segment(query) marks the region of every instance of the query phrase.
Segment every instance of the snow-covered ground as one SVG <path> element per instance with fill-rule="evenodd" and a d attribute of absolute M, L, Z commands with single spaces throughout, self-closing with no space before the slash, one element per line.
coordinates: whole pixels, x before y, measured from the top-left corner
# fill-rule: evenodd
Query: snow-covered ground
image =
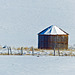
<path fill-rule="evenodd" d="M 42 56 L 38 57 L 36 56 L 12 56 L 8 55 L 10 56 L 0 56 L 0 75 L 74 75 L 75 73 L 75 57 L 67 56 Z"/>

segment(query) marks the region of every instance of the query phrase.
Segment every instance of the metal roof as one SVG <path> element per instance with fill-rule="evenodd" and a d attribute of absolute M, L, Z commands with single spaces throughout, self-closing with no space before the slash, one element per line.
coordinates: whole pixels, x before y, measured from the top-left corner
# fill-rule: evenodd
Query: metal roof
<path fill-rule="evenodd" d="M 68 33 L 67 33 L 60 28 L 59 28 L 56 26 L 52 25 L 50 26 L 39 33 L 39 35 L 68 35 Z"/>

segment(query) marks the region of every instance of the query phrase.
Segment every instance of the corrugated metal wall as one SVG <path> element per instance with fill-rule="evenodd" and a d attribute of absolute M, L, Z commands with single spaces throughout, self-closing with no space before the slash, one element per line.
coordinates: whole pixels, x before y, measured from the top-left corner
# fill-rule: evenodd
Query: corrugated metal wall
<path fill-rule="evenodd" d="M 38 35 L 38 48 L 43 49 L 53 49 L 55 47 L 56 49 L 60 48 L 58 49 L 68 49 L 68 35 Z"/>

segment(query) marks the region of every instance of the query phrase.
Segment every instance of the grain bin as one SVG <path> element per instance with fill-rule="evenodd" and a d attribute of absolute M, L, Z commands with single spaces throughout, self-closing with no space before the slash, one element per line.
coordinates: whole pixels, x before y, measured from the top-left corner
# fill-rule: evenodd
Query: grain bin
<path fill-rule="evenodd" d="M 53 48 L 58 49 L 58 48 L 61 49 L 68 49 L 68 36 L 69 34 L 64 31 L 60 28 L 59 28 L 56 26 L 52 25 L 50 26 L 39 33 L 38 34 L 38 48 L 41 49 L 55 49 Z"/>

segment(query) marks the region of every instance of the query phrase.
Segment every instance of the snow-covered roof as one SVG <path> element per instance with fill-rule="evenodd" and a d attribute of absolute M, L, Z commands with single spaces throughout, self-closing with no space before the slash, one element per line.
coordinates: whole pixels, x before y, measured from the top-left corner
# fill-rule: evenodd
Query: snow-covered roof
<path fill-rule="evenodd" d="M 68 33 L 67 33 L 60 28 L 59 28 L 56 26 L 52 25 L 50 26 L 39 33 L 39 35 L 66 35 L 67 34 L 68 36 Z"/>

